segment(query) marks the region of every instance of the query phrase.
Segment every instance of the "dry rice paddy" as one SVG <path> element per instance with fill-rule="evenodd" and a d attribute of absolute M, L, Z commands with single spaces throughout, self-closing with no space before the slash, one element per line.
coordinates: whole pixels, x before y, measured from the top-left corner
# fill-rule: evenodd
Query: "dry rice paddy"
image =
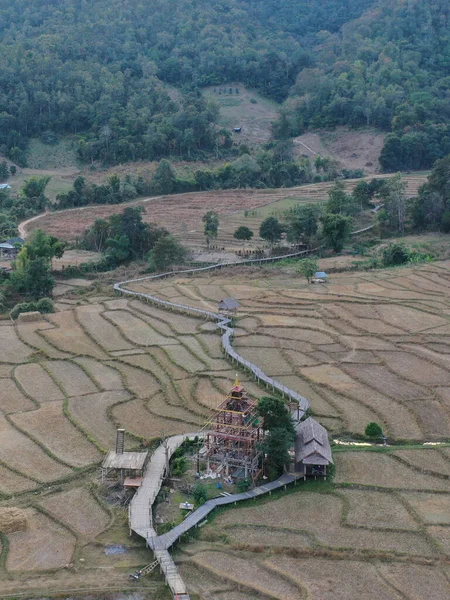
<path fill-rule="evenodd" d="M 25 580 L 44 582 L 42 570 L 58 569 L 73 561 L 82 547 L 92 557 L 107 542 L 112 520 L 90 491 L 103 450 L 113 449 L 117 426 L 125 427 L 127 449 L 164 435 L 194 431 L 204 423 L 232 383 L 235 373 L 221 353 L 219 334 L 212 323 L 169 312 L 133 299 L 100 297 L 64 305 L 64 310 L 37 323 L 17 326 L 6 323 L 0 326 L 4 347 L 0 361 L 0 503 L 29 510 L 29 529 L 7 535 L 10 547 L 6 560 L 9 590 L 21 590 Z M 241 354 L 311 400 L 312 412 L 336 435 L 362 434 L 368 421 L 379 421 L 390 440 L 416 442 L 447 440 L 450 436 L 450 280 L 447 262 L 402 270 L 332 275 L 327 286 L 311 286 L 287 273 L 256 269 L 225 271 L 205 277 L 149 283 L 136 283 L 134 287 L 194 306 L 215 307 L 217 299 L 234 294 L 240 301 L 234 344 Z M 221 600 L 275 599 L 348 600 L 402 600 L 444 599 L 450 575 L 442 566 L 450 557 L 450 451 L 433 447 L 421 450 L 404 448 L 385 452 L 343 451 L 334 453 L 337 471 L 334 483 L 315 488 L 234 509 L 217 516 L 214 527 L 201 528 L 201 541 L 182 548 L 179 558 L 186 581 L 201 600 L 214 596 Z M 77 586 L 92 574 L 80 563 L 72 574 Z M 267 394 L 241 373 L 243 384 L 255 396 Z M 112 565 L 110 576 L 128 586 L 125 574 Z M 123 532 L 127 544 L 126 513 L 122 512 Z M 103 571 L 90 566 L 100 577 Z"/>

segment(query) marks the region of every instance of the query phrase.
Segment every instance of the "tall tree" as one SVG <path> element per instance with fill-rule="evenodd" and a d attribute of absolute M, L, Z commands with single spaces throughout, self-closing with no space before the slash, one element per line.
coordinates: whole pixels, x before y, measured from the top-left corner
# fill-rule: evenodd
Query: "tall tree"
<path fill-rule="evenodd" d="M 327 213 L 321 218 L 322 224 L 322 233 L 327 245 L 333 249 L 335 253 L 340 252 L 349 238 L 351 233 L 353 221 L 353 218 L 339 214 Z"/>
<path fill-rule="evenodd" d="M 311 258 L 306 258 L 299 260 L 296 266 L 296 272 L 303 275 L 307 280 L 309 284 L 315 273 L 318 271 L 319 267 L 318 263 L 315 259 Z"/>
<path fill-rule="evenodd" d="M 206 240 L 208 248 L 212 239 L 216 239 L 218 235 L 219 223 L 219 218 L 218 214 L 214 211 L 209 211 L 202 217 L 202 221 L 204 224 L 204 233 Z"/>
<path fill-rule="evenodd" d="M 387 217 L 387 223 L 390 229 L 403 233 L 405 228 L 406 218 L 406 183 L 402 178 L 401 174 L 399 173 L 388 180 L 380 193 L 380 196 L 384 203 Z"/>
<path fill-rule="evenodd" d="M 275 217 L 271 216 L 266 219 L 261 223 L 259 233 L 261 238 L 273 244 L 274 244 L 280 241 L 284 228 Z"/>

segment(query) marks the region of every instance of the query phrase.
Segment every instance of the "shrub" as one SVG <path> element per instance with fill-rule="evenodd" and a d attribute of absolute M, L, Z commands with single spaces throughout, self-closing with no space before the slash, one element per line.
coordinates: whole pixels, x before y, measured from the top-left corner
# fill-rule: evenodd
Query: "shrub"
<path fill-rule="evenodd" d="M 238 492 L 241 493 L 246 492 L 251 486 L 251 481 L 247 479 L 243 479 L 245 480 L 240 480 L 237 485 Z"/>
<path fill-rule="evenodd" d="M 41 298 L 36 304 L 36 308 L 39 312 L 44 313 L 53 313 L 54 311 L 54 306 L 53 301 L 49 298 Z"/>
<path fill-rule="evenodd" d="M 179 456 L 181 457 L 178 457 L 173 460 L 172 469 L 172 474 L 175 476 L 179 476 L 183 475 L 187 468 L 187 461 L 184 456 Z"/>
<path fill-rule="evenodd" d="M 202 504 L 207 500 L 208 496 L 208 491 L 206 487 L 200 483 L 197 483 L 194 488 L 193 493 L 194 498 L 196 503 L 200 505 Z"/>
<path fill-rule="evenodd" d="M 15 305 L 13 309 L 10 312 L 10 314 L 11 318 L 16 319 L 18 318 L 19 314 L 27 312 L 37 311 L 37 306 L 35 302 L 23 302 L 25 303 L 20 303 Z"/>
<path fill-rule="evenodd" d="M 42 313 L 54 313 L 54 306 L 52 300 L 48 298 L 42 298 L 36 302 L 28 302 L 20 303 L 16 304 L 10 312 L 11 319 L 17 319 L 20 313 L 22 313 L 38 311 Z"/>
<path fill-rule="evenodd" d="M 381 426 L 378 423 L 374 422 L 370 422 L 366 427 L 365 431 L 365 435 L 368 437 L 373 438 L 381 438 L 383 434 Z"/>
<path fill-rule="evenodd" d="M 390 243 L 383 251 L 383 265 L 386 267 L 404 264 L 408 262 L 410 254 L 409 250 L 402 244 L 398 243 Z"/>

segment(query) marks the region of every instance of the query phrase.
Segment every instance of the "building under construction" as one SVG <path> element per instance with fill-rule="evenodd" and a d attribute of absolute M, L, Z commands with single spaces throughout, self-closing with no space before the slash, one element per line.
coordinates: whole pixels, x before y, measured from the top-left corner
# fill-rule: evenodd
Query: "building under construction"
<path fill-rule="evenodd" d="M 263 431 L 260 427 L 257 412 L 257 400 L 249 398 L 237 379 L 230 392 L 216 410 L 215 414 L 208 422 L 205 428 L 207 432 L 200 455 L 206 462 L 207 472 L 213 471 L 226 477 L 231 476 L 235 478 L 256 478 L 261 468 L 262 462 L 262 456 L 259 446 L 263 436 Z"/>

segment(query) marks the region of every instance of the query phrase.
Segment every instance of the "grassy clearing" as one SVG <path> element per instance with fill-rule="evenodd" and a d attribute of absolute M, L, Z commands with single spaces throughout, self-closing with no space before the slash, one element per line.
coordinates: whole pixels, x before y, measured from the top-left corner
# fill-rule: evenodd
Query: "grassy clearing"
<path fill-rule="evenodd" d="M 277 118 L 279 105 L 275 102 L 263 97 L 254 90 L 248 89 L 239 83 L 230 83 L 229 85 L 204 88 L 203 94 L 207 99 L 213 101 L 220 105 L 219 125 L 233 131 L 235 127 L 242 127 L 242 132 L 233 134 L 233 140 L 236 145 L 244 143 L 257 145 L 267 141 L 271 136 L 271 123 Z"/>

